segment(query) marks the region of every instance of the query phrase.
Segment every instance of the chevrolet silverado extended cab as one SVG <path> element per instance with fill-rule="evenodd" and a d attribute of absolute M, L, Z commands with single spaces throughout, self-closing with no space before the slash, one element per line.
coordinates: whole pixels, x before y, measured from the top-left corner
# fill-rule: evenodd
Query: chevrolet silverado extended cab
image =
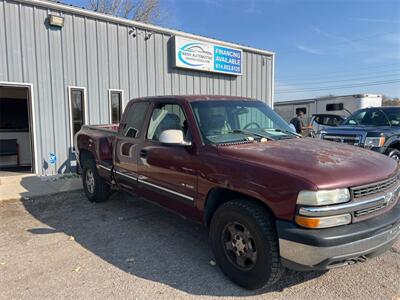
<path fill-rule="evenodd" d="M 400 234 L 399 167 L 395 161 L 372 151 L 331 142 L 300 137 L 292 132 L 288 124 L 261 101 L 234 97 L 212 96 L 168 96 L 130 100 L 119 125 L 85 126 L 75 135 L 75 149 L 82 176 L 84 191 L 90 201 L 104 202 L 113 188 L 139 195 L 187 218 L 205 224 L 209 229 L 210 242 L 217 263 L 223 272 L 236 283 L 248 289 L 254 289 L 273 284 L 282 276 L 285 267 L 297 270 L 323 270 L 365 261 L 388 250 Z"/>
<path fill-rule="evenodd" d="M 341 126 L 322 129 L 318 136 L 322 139 L 343 143 L 366 148 L 386 155 L 400 162 L 400 107 L 371 107 L 356 111 L 341 124 Z"/>

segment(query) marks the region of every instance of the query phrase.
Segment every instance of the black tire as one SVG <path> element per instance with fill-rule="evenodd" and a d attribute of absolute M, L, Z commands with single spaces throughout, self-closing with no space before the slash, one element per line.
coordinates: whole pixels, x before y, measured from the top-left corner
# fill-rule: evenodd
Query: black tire
<path fill-rule="evenodd" d="M 224 274 L 237 284 L 249 290 L 253 290 L 268 286 L 271 286 L 279 280 L 283 274 L 285 269 L 280 263 L 278 240 L 274 223 L 274 218 L 270 211 L 255 201 L 243 199 L 237 199 L 225 203 L 218 208 L 211 221 L 210 232 L 210 240 L 217 264 L 220 267 Z M 250 259 L 245 267 L 240 266 L 234 261 L 238 256 L 233 249 L 227 250 L 225 245 L 231 242 L 225 240 L 226 232 L 226 228 L 230 228 L 233 221 L 234 226 L 242 225 L 252 237 L 250 247 L 243 249 L 246 253 L 249 249 L 247 248 L 255 248 L 256 252 L 256 258 L 254 264 Z"/>
<path fill-rule="evenodd" d="M 82 175 L 82 180 L 84 191 L 89 201 L 98 203 L 103 202 L 107 200 L 109 195 L 110 189 L 109 185 L 99 176 L 95 163 L 93 159 L 89 159 L 84 161 Z"/>
<path fill-rule="evenodd" d="M 397 149 L 393 148 L 389 148 L 387 154 L 388 152 L 388 156 L 393 159 L 397 161 L 398 162 L 400 162 L 400 151 Z"/>

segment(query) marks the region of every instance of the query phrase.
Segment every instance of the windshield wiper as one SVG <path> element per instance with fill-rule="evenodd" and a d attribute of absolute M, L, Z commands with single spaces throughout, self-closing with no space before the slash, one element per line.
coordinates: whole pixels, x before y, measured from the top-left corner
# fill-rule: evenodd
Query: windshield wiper
<path fill-rule="evenodd" d="M 289 134 L 300 137 L 301 137 L 303 136 L 297 133 L 295 133 L 291 131 L 282 129 L 274 128 L 266 128 L 261 130 L 266 131 L 270 131 L 281 132 Z"/>
<path fill-rule="evenodd" d="M 250 135 L 262 138 L 264 138 L 272 140 L 277 140 L 268 136 L 262 134 L 254 133 L 255 132 L 239 129 L 235 129 L 233 130 L 227 132 L 230 133 L 238 133 L 243 134 Z"/>

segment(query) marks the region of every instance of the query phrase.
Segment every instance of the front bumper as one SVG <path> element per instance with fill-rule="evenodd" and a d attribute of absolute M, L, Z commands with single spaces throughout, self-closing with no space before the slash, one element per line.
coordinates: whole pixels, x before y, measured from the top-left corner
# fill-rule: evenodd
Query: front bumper
<path fill-rule="evenodd" d="M 301 228 L 291 222 L 278 220 L 276 225 L 278 233 L 281 261 L 288 268 L 298 270 L 323 270 L 352 264 L 363 261 L 381 254 L 390 248 L 395 242 L 400 235 L 400 202 L 389 211 L 383 214 L 362 222 L 326 229 L 313 230 Z"/>

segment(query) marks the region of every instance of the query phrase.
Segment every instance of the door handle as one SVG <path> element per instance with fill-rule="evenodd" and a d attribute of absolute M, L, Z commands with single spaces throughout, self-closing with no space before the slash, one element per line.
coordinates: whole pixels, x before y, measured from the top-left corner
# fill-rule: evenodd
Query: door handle
<path fill-rule="evenodd" d="M 140 149 L 140 157 L 145 158 L 146 158 L 148 153 L 147 150 L 142 149 L 141 151 Z"/>

